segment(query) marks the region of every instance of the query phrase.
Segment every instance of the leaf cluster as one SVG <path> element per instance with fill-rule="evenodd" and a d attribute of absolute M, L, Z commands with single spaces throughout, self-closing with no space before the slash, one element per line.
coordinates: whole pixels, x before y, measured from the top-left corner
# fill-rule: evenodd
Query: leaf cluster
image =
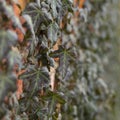
<path fill-rule="evenodd" d="M 85 8 L 80 10 L 74 6 L 71 0 L 38 0 L 34 1 L 30 1 L 23 12 L 20 14 L 25 18 L 26 22 L 24 26 L 28 29 L 25 35 L 23 43 L 18 43 L 16 34 L 10 30 L 4 29 L 4 25 L 6 21 L 3 21 L 2 17 L 4 17 L 8 20 L 15 21 L 15 25 L 24 32 L 23 28 L 14 14 L 10 13 L 9 8 L 11 11 L 10 6 L 1 1 L 4 13 L 0 12 L 0 16 L 2 23 L 0 26 L 2 29 L 0 32 L 0 68 L 0 98 L 4 98 L 5 96 L 4 90 L 8 93 L 16 86 L 14 82 L 18 78 L 23 80 L 23 92 L 20 99 L 13 102 L 13 104 L 2 104 L 11 107 L 9 108 L 4 107 L 5 110 L 10 112 L 4 117 L 7 118 L 13 115 L 13 119 L 38 120 L 36 119 L 49 120 L 96 120 L 109 118 L 108 111 L 112 109 L 114 95 L 105 82 L 102 74 L 104 71 L 104 59 L 107 59 L 107 53 L 111 48 L 110 40 L 114 38 L 114 36 L 111 32 L 111 26 L 108 25 L 112 21 L 108 19 L 109 11 L 106 10 L 109 3 L 107 0 L 91 1 L 86 0 L 85 4 Z M 55 90 L 51 92 L 51 68 L 55 68 L 55 77 L 54 75 L 55 83 Z M 25 69 L 26 71 L 21 76 L 14 75 L 14 68 L 17 63 L 19 69 Z M 54 49 L 55 45 L 57 45 L 57 49 Z M 56 43 L 60 40 L 60 44 Z M 15 17 L 8 16 L 11 15 Z M 1 99 L 2 101 L 5 99 Z"/>

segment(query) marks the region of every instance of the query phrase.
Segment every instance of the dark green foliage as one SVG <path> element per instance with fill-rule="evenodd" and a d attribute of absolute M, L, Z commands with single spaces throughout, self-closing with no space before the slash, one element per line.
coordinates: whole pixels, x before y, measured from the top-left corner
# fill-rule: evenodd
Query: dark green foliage
<path fill-rule="evenodd" d="M 16 88 L 14 84 L 15 84 L 16 75 L 13 73 L 12 68 L 13 70 L 13 65 L 17 63 L 20 64 L 22 63 L 20 63 L 21 59 L 19 54 L 18 56 L 18 53 L 12 50 L 11 51 L 11 47 L 15 45 L 17 42 L 17 35 L 13 32 L 9 30 L 7 31 L 1 30 L 0 33 L 0 65 L 1 69 L 0 74 L 0 98 L 1 98 L 4 99 L 5 93 L 7 94 L 6 92 L 11 89 L 12 90 L 14 90 Z M 1 60 L 6 59 L 6 62 L 5 63 Z M 0 100 L 1 102 L 1 99 Z"/>
<path fill-rule="evenodd" d="M 21 49 L 25 47 L 25 43 L 29 41 L 30 45 L 29 47 L 26 47 L 28 54 L 25 59 L 28 61 L 23 64 L 20 62 L 21 58 L 20 56 L 16 54 L 11 50 L 10 46 L 16 45 L 16 36 L 10 31 L 4 31 L 4 30 L 0 32 L 0 60 L 2 60 L 5 56 L 8 60 L 8 67 L 5 72 L 5 77 L 3 73 L 0 73 L 0 89 L 7 89 L 7 86 L 14 84 L 13 73 L 8 72 L 16 62 L 18 64 L 20 69 L 26 69 L 26 72 L 19 77 L 24 83 L 23 93 L 21 97 L 16 106 L 12 105 L 14 112 L 14 119 L 37 120 L 37 119 L 44 120 L 104 120 L 109 119 L 108 114 L 112 108 L 111 104 L 114 96 L 112 92 L 107 85 L 102 74 L 104 71 L 104 59 L 107 59 L 107 54 L 111 47 L 110 40 L 114 38 L 112 34 L 110 23 L 112 24 L 109 18 L 109 12 L 107 7 L 111 1 L 99 0 L 92 1 L 86 0 L 85 4 L 85 8 L 79 11 L 78 19 L 77 23 L 74 18 L 76 9 L 78 8 L 74 8 L 73 3 L 68 0 L 37 0 L 37 2 L 30 2 L 27 6 L 22 15 L 27 21 L 28 27 L 30 31 L 26 32 L 25 39 L 21 45 L 18 45 Z M 55 79 L 58 83 L 57 89 L 54 92 L 50 90 L 50 68 L 55 67 L 55 63 L 54 58 L 59 58 L 59 65 L 56 70 Z M 56 43 L 59 38 L 63 42 L 58 46 L 58 50 L 53 50 L 53 47 Z M 64 20 L 64 28 L 60 28 L 59 25 L 62 20 Z M 39 94 L 43 90 L 44 95 Z M 8 108 L 8 112 L 12 110 Z M 3 80 L 7 85 L 4 85 Z"/>

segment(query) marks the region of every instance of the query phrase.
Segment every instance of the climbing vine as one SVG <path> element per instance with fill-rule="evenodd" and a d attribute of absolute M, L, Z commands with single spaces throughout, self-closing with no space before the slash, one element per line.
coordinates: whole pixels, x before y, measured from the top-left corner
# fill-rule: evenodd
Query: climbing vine
<path fill-rule="evenodd" d="M 0 118 L 4 120 L 8 119 L 15 120 L 80 120 L 103 120 L 109 118 L 109 113 L 113 106 L 114 102 L 114 96 L 113 92 L 106 83 L 102 74 L 104 70 L 105 59 L 107 59 L 107 54 L 111 49 L 110 40 L 115 38 L 111 31 L 112 26 L 108 26 L 113 22 L 109 19 L 109 11 L 105 10 L 109 7 L 110 2 L 106 0 L 35 0 L 29 0 L 25 2 L 21 0 L 0 0 L 0 65 Z"/>

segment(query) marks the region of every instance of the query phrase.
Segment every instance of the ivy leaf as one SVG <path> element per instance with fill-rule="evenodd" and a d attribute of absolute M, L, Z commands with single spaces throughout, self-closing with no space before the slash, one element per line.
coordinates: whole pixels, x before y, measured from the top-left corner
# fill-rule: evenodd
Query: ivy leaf
<path fill-rule="evenodd" d="M 8 59 L 9 65 L 9 69 L 10 71 L 13 67 L 13 65 L 18 64 L 20 69 L 22 66 L 22 61 L 21 63 L 22 59 L 18 50 L 18 49 L 12 47 L 12 49 L 9 53 L 7 57 Z"/>
<path fill-rule="evenodd" d="M 48 25 L 49 24 L 48 20 L 49 22 L 52 18 L 47 9 L 46 8 L 42 9 L 41 6 L 40 6 L 35 3 L 30 3 L 27 7 L 25 11 L 24 10 L 24 14 L 26 14 L 30 15 L 30 16 L 32 19 L 35 33 L 39 34 L 39 30 L 41 29 L 41 24 L 43 24 L 43 23 Z"/>
<path fill-rule="evenodd" d="M 65 104 L 66 101 L 65 101 L 63 93 L 55 92 L 51 91 L 47 91 L 46 96 L 45 96 L 42 98 L 48 100 L 49 99 L 53 99 L 57 102 L 61 104 Z"/>
<path fill-rule="evenodd" d="M 54 98 L 57 102 L 61 104 L 65 104 L 65 102 L 66 102 L 62 93 L 54 93 Z"/>
<path fill-rule="evenodd" d="M 37 41 L 35 33 L 34 28 L 33 22 L 31 16 L 27 14 L 23 14 L 23 18 L 27 21 L 28 29 L 30 29 L 30 31 L 32 35 L 31 39 L 30 37 L 29 40 L 30 42 L 31 40 L 31 43 L 29 49 L 29 55 L 33 55 L 33 54 Z"/>
<path fill-rule="evenodd" d="M 69 56 L 67 54 L 66 50 L 64 50 L 62 55 L 60 57 L 60 64 L 59 71 L 61 71 L 61 74 L 60 72 L 62 79 L 66 76 L 66 75 L 69 64 Z"/>
<path fill-rule="evenodd" d="M 34 29 L 32 20 L 30 16 L 26 14 L 23 15 L 23 16 L 25 20 L 26 20 L 30 30 L 31 30 L 32 35 L 34 40 L 35 40 L 35 33 L 33 27 Z"/>
<path fill-rule="evenodd" d="M 57 0 L 51 0 L 50 3 L 52 9 L 53 17 L 56 18 L 57 16 L 57 7 L 56 9 L 57 5 Z"/>
<path fill-rule="evenodd" d="M 57 41 L 57 37 L 58 29 L 59 28 L 56 22 L 53 23 L 48 26 L 48 32 L 47 30 L 48 39 L 52 42 L 50 43 L 55 43 Z"/>
<path fill-rule="evenodd" d="M 79 10 L 81 18 L 83 18 L 85 22 L 89 21 L 87 19 L 88 15 L 88 11 L 85 7 L 85 9 L 81 9 Z"/>
<path fill-rule="evenodd" d="M 70 66 L 70 61 L 73 62 L 71 61 L 75 61 L 75 55 L 76 57 L 75 53 L 76 54 L 74 49 L 66 49 L 62 46 L 59 46 L 59 49 L 55 51 L 50 53 L 49 56 L 53 58 L 60 58 L 59 62 L 59 66 L 57 70 L 58 70 L 58 74 L 59 73 L 62 80 L 64 79 L 67 74 L 67 72 L 70 70 L 68 70 Z"/>
<path fill-rule="evenodd" d="M 47 68 L 47 67 L 36 68 L 35 66 L 30 66 L 27 68 L 27 72 L 20 76 L 21 79 L 25 80 L 25 82 L 28 82 L 28 78 L 29 80 L 29 84 L 27 88 L 25 89 L 28 91 L 32 93 L 32 94 L 38 91 L 43 87 L 47 87 L 49 84 L 50 80 L 49 76 L 49 72 Z"/>
<path fill-rule="evenodd" d="M 73 0 L 64 0 L 62 1 L 63 3 L 64 12 L 66 12 L 67 9 L 69 12 L 73 12 L 72 3 L 73 5 Z"/>
<path fill-rule="evenodd" d="M 0 103 L 3 99 L 4 101 L 4 98 L 8 92 L 13 91 L 17 90 L 16 89 L 15 83 L 16 79 L 16 75 L 13 73 L 6 73 L 8 74 L 1 72 L 0 73 Z"/>
<path fill-rule="evenodd" d="M 17 35 L 12 31 L 8 30 L 7 32 L 3 31 L 0 31 L 0 59 L 2 59 L 4 55 L 6 55 L 8 52 L 10 48 L 11 47 L 16 44 L 17 40 Z"/>
<path fill-rule="evenodd" d="M 23 28 L 19 19 L 15 14 L 12 7 L 9 5 L 8 6 L 6 1 L 0 1 L 2 3 L 0 3 L 3 10 L 4 10 L 4 14 L 10 19 L 11 19 L 11 20 L 14 24 L 14 25 L 18 27 L 22 32 L 23 33 L 25 34 L 25 32 Z"/>
<path fill-rule="evenodd" d="M 75 59 L 74 56 L 75 58 L 74 51 L 75 50 L 70 49 L 66 49 L 62 46 L 59 46 L 59 49 L 55 51 L 52 53 L 50 53 L 50 56 L 54 58 L 55 57 L 59 57 L 60 58 L 59 62 L 59 66 L 57 70 L 58 70 L 61 78 L 61 80 L 63 80 L 67 74 L 67 73 L 69 70 L 67 69 L 71 66 L 69 66 L 70 64 L 70 60 L 71 62 L 76 60 Z"/>

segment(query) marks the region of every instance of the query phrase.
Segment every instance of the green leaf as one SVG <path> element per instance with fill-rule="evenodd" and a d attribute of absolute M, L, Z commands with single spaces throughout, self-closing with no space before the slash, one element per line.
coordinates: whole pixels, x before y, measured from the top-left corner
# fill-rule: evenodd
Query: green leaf
<path fill-rule="evenodd" d="M 64 95 L 62 93 L 50 91 L 47 91 L 46 96 L 43 97 L 43 99 L 48 100 L 49 99 L 53 99 L 57 102 L 61 104 L 65 104 L 66 100 L 65 102 Z"/>
<path fill-rule="evenodd" d="M 59 93 L 55 93 L 54 95 L 54 99 L 59 103 L 61 104 L 65 104 L 66 102 L 63 95 Z"/>
<path fill-rule="evenodd" d="M 52 9 L 53 17 L 56 18 L 57 16 L 57 8 L 56 10 L 57 4 L 57 0 L 51 0 L 50 3 Z"/>
<path fill-rule="evenodd" d="M 35 35 L 34 28 L 32 20 L 30 16 L 26 14 L 23 15 L 23 16 L 25 20 L 26 20 L 28 25 L 29 25 L 29 30 L 30 28 L 34 41 L 35 39 Z"/>
<path fill-rule="evenodd" d="M 17 26 L 25 35 L 25 32 L 21 24 L 20 19 L 16 16 L 12 7 L 13 6 L 8 5 L 6 1 L 1 1 L 0 5 L 1 4 L 0 8 L 1 7 L 3 10 L 5 11 L 3 11 L 6 16 L 12 21 L 15 26 Z"/>
<path fill-rule="evenodd" d="M 9 65 L 9 69 L 12 69 L 15 64 L 18 64 L 20 69 L 22 66 L 22 61 L 21 63 L 22 59 L 20 53 L 16 51 L 11 50 L 8 55 L 7 57 L 8 59 Z"/>
<path fill-rule="evenodd" d="M 75 61 L 75 60 L 74 56 L 75 58 L 74 51 L 71 49 L 65 49 L 64 47 L 60 46 L 59 45 L 59 49 L 57 51 L 53 51 L 55 52 L 50 55 L 53 57 L 59 57 L 60 59 L 59 63 L 60 61 L 58 69 L 59 73 L 61 79 L 63 80 L 67 74 L 68 70 L 70 66 L 70 61 Z"/>
<path fill-rule="evenodd" d="M 13 73 L 6 73 L 8 74 L 1 72 L 0 73 L 0 103 L 3 99 L 4 101 L 4 98 L 8 92 L 13 91 L 17 90 L 16 89 L 15 80 L 16 82 L 16 75 Z"/>
<path fill-rule="evenodd" d="M 11 47 L 16 44 L 17 40 L 17 36 L 13 31 L 7 30 L 9 31 L 4 32 L 6 31 L 0 31 L 0 60 L 9 53 L 10 47 Z"/>
<path fill-rule="evenodd" d="M 22 79 L 27 83 L 29 79 L 29 84 L 26 90 L 29 91 L 33 96 L 33 93 L 37 92 L 43 87 L 48 87 L 49 85 L 50 80 L 49 76 L 49 72 L 47 68 L 47 67 L 36 68 L 34 65 L 32 65 L 27 68 L 27 72 L 26 72 L 22 75 L 19 77 Z"/>
<path fill-rule="evenodd" d="M 55 43 L 57 41 L 57 37 L 58 29 L 59 28 L 56 22 L 53 23 L 48 26 L 48 32 L 47 30 L 48 39 L 52 42 L 50 43 Z"/>

